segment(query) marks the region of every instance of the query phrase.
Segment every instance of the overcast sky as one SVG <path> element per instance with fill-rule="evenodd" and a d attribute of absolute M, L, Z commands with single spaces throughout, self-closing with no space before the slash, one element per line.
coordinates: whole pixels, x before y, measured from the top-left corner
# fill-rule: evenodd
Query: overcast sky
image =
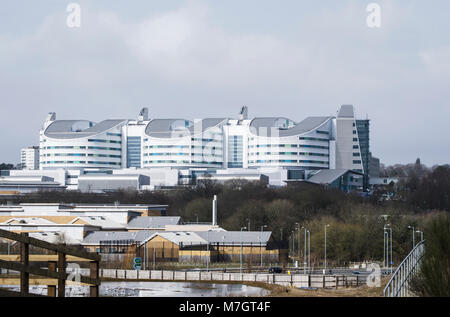
<path fill-rule="evenodd" d="M 334 115 L 341 104 L 354 104 L 358 118 L 371 118 L 371 152 L 385 164 L 414 162 L 419 156 L 426 165 L 450 163 L 450 106 L 450 0 L 340 1 L 261 0 L 193 1 L 106 0 L 76 1 L 81 7 L 81 28 L 70 28 L 66 25 L 68 0 L 16 0 L 1 2 L 0 11 L 0 162 L 19 163 L 20 148 L 39 144 L 39 131 L 48 112 L 57 112 L 57 119 L 86 119 L 97 121 L 114 118 L 136 118 L 141 107 L 148 106 L 151 118 L 180 117 L 191 119 L 210 117 L 235 117 L 243 104 L 249 106 L 249 116 L 286 116 L 297 122 L 308 116 Z M 366 23 L 367 16 L 366 7 L 371 1 L 381 5 L 381 28 L 369 28 Z"/>

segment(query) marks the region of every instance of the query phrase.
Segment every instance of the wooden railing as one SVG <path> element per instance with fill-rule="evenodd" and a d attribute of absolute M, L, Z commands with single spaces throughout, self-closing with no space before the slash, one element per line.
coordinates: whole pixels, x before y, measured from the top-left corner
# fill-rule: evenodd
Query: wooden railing
<path fill-rule="evenodd" d="M 72 280 L 66 270 L 67 262 L 89 262 L 90 268 L 90 276 L 76 275 L 76 282 L 90 286 L 90 297 L 98 297 L 100 281 L 99 276 L 99 264 L 101 257 L 97 254 L 90 253 L 66 245 L 54 244 L 33 238 L 29 237 L 27 233 L 18 234 L 13 232 L 0 229 L 0 238 L 18 242 L 20 245 L 20 255 L 0 255 L 0 268 L 16 271 L 20 272 L 20 293 L 17 293 L 18 296 L 29 296 L 30 274 L 44 277 L 44 279 L 32 279 L 33 285 L 47 285 L 47 295 L 54 297 L 65 297 L 65 292 L 66 282 Z M 47 255 L 30 255 L 30 246 L 34 246 L 55 253 Z M 48 262 L 48 268 L 47 270 L 31 266 L 29 262 Z M 14 282 L 18 278 L 7 278 L 8 283 Z"/>

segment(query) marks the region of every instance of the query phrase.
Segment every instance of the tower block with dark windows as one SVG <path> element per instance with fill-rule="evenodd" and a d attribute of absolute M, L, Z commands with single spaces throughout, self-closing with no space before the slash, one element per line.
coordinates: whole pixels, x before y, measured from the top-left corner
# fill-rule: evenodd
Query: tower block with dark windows
<path fill-rule="evenodd" d="M 366 190 L 369 188 L 369 176 L 370 170 L 369 166 L 371 154 L 370 153 L 370 122 L 369 118 L 364 120 L 356 120 L 356 124 L 358 136 L 359 137 L 360 149 L 362 160 L 363 167 L 364 171 L 363 182 L 363 189 Z"/>

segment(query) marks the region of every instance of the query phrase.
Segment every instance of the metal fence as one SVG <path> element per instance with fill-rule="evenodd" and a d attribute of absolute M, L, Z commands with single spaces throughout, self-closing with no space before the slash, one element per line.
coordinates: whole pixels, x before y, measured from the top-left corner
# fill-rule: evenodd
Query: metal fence
<path fill-rule="evenodd" d="M 384 289 L 383 294 L 386 297 L 407 297 L 412 295 L 410 289 L 411 282 L 414 276 L 419 272 L 421 263 L 424 255 L 425 247 L 425 240 L 423 240 L 414 247 L 414 248 L 402 262 L 394 273 Z"/>

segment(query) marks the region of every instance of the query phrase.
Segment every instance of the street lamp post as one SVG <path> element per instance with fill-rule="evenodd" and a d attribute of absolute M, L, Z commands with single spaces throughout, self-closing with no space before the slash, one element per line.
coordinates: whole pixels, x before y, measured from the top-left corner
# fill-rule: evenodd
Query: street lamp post
<path fill-rule="evenodd" d="M 384 225 L 383 229 L 384 237 L 384 241 L 383 260 L 383 264 L 384 268 L 386 268 L 388 263 L 388 258 L 387 253 L 388 255 L 388 250 L 387 246 L 388 242 L 386 229 L 387 229 L 386 225 Z"/>
<path fill-rule="evenodd" d="M 300 224 L 298 223 L 296 223 L 297 227 L 296 229 L 298 230 L 298 260 L 300 265 L 300 258 L 301 254 L 299 253 L 301 253 L 300 244 Z"/>
<path fill-rule="evenodd" d="M 311 272 L 311 257 L 310 242 L 310 232 L 308 229 L 308 272 Z"/>
<path fill-rule="evenodd" d="M 262 237 L 263 229 L 267 227 L 267 225 L 264 225 L 262 226 L 261 227 L 260 245 L 260 249 L 261 265 L 261 269 L 263 266 L 263 261 L 262 246 Z"/>
<path fill-rule="evenodd" d="M 421 234 L 421 241 L 423 241 L 423 231 L 417 230 L 416 232 Z"/>
<path fill-rule="evenodd" d="M 390 229 L 390 255 L 391 253 L 390 262 L 390 272 L 392 275 L 393 271 L 393 258 L 392 241 L 392 228 L 388 228 Z"/>
<path fill-rule="evenodd" d="M 415 244 L 415 228 L 412 226 L 408 226 L 409 229 L 412 229 L 412 246 L 414 250 Z"/>
<path fill-rule="evenodd" d="M 291 253 L 292 255 L 293 263 L 296 263 L 294 262 L 295 260 L 295 232 L 293 229 L 292 234 L 292 253 Z"/>
<path fill-rule="evenodd" d="M 303 226 L 304 232 L 304 274 L 306 274 L 306 270 L 307 260 L 306 262 L 307 250 L 306 248 L 307 244 L 307 229 L 304 227 Z"/>
<path fill-rule="evenodd" d="M 207 244 L 207 272 L 209 272 L 209 262 L 210 258 L 209 249 L 210 240 L 209 238 L 209 234 L 211 230 L 210 228 L 208 231 L 207 229 L 207 238 L 208 236 L 207 241 L 208 239 Z"/>
<path fill-rule="evenodd" d="M 385 267 L 386 261 L 386 231 L 384 226 L 383 231 L 383 240 L 384 238 L 383 243 L 383 267 Z"/>
<path fill-rule="evenodd" d="M 392 229 L 390 225 L 391 224 L 386 224 L 383 229 L 384 231 L 384 238 L 385 242 L 384 243 L 384 267 L 390 267 L 390 270 L 392 274 L 393 267 L 392 269 L 393 262 L 392 241 Z"/>
<path fill-rule="evenodd" d="M 240 240 L 241 245 L 240 252 L 240 272 L 242 275 L 242 253 L 243 249 L 242 251 L 243 246 L 242 241 L 242 230 L 247 229 L 246 227 L 242 227 L 240 231 L 241 231 L 240 238 L 241 242 Z"/>
<path fill-rule="evenodd" d="M 327 266 L 327 251 L 326 253 L 327 244 L 326 239 L 327 241 L 327 227 L 331 226 L 328 224 L 324 226 L 324 233 L 325 237 L 324 246 L 324 267 L 326 272 Z"/>

